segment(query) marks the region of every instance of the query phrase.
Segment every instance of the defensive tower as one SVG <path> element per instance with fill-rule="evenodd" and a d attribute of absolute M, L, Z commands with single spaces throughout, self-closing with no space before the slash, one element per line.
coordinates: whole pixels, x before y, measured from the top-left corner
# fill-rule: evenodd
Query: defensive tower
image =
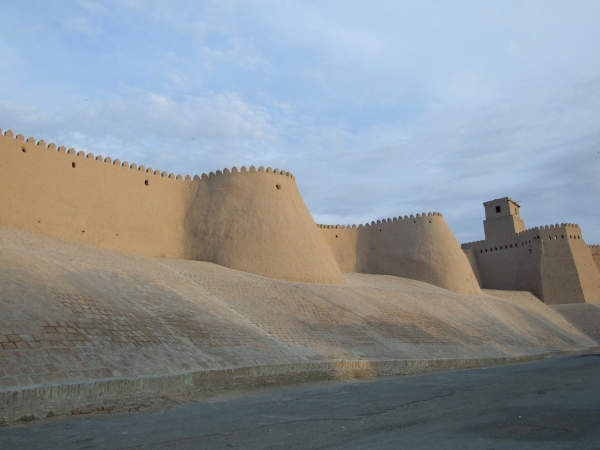
<path fill-rule="evenodd" d="M 487 212 L 484 224 L 486 240 L 461 244 L 482 287 L 487 289 L 516 290 L 530 291 L 547 304 L 580 303 L 600 301 L 600 274 L 594 258 L 596 247 L 587 245 L 583 239 L 581 230 L 578 225 L 569 223 L 541 226 L 525 230 L 523 221 L 519 218 L 519 205 L 508 197 L 483 203 Z"/>
<path fill-rule="evenodd" d="M 520 206 L 513 200 L 509 196 L 504 198 L 496 199 L 483 203 L 485 210 L 484 231 L 486 239 L 492 239 L 501 236 L 520 232 L 525 230 L 525 225 L 523 221 L 520 217 Z"/>

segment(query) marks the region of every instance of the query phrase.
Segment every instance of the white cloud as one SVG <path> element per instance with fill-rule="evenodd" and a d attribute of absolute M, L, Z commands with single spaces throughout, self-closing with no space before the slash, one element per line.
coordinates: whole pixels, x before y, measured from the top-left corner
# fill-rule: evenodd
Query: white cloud
<path fill-rule="evenodd" d="M 600 38 L 600 5 L 595 3 L 529 2 L 380 2 L 334 1 L 311 3 L 290 1 L 264 2 L 130 2 L 79 3 L 79 8 L 38 5 L 5 7 L 6 23 L 29 23 L 26 34 L 0 30 L 0 126 L 56 142 L 169 171 L 208 171 L 232 165 L 271 165 L 295 172 L 303 196 L 318 221 L 349 223 L 432 210 L 442 211 L 460 240 L 472 240 L 482 236 L 483 201 L 506 194 L 523 201 L 523 216 L 529 225 L 569 221 L 582 223 L 587 240 L 600 243 L 599 216 L 593 207 L 599 194 L 600 146 L 600 63 L 596 48 Z M 54 33 L 55 22 L 64 19 L 69 34 Z M 31 70 L 30 60 L 44 69 Z"/>

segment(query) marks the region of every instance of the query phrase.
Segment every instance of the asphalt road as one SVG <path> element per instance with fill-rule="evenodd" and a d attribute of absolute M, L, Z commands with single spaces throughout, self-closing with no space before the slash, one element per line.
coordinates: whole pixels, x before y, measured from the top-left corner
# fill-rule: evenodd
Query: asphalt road
<path fill-rule="evenodd" d="M 0 427 L 0 449 L 212 449 L 489 449 L 600 449 L 600 355 L 555 358 L 534 363 L 415 376 L 344 382 L 323 383 L 255 390 L 242 393 L 227 393 L 177 406 L 131 413 L 61 417 Z"/>

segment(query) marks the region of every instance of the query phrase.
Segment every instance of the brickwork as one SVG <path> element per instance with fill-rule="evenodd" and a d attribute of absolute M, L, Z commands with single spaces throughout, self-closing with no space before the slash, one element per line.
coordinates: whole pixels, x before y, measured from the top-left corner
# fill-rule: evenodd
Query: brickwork
<path fill-rule="evenodd" d="M 0 228 L 0 390 L 100 379 L 177 374 L 207 369 L 329 361 L 482 357 L 502 357 L 591 347 L 595 343 L 575 329 L 564 318 L 528 293 L 515 293 L 516 297 L 499 297 L 493 290 L 478 296 L 456 294 L 421 282 L 389 276 L 345 274 L 348 285 L 342 286 L 285 282 L 241 272 L 205 262 L 149 258 L 62 240 L 8 227 Z"/>
<path fill-rule="evenodd" d="M 557 311 L 567 318 L 570 322 L 600 344 L 600 303 L 587 303 L 585 304 L 559 305 L 552 305 L 553 309 Z"/>

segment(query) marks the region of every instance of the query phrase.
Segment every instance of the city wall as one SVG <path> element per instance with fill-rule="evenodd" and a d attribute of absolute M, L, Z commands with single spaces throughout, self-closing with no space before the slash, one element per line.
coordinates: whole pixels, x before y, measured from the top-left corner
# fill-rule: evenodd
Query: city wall
<path fill-rule="evenodd" d="M 0 224 L 73 241 L 145 256 L 209 261 L 238 270 L 284 280 L 317 283 L 346 284 L 342 274 L 300 195 L 293 176 L 285 171 L 250 167 L 234 168 L 194 177 L 170 174 L 149 168 L 60 147 L 30 138 L 26 142 L 22 134 L 14 137 L 10 130 L 0 136 Z"/>
<path fill-rule="evenodd" d="M 419 280 L 459 293 L 470 294 L 480 294 L 479 283 L 466 257 L 441 214 L 432 212 L 382 220 L 362 226 L 318 225 L 342 271 L 373 274 L 392 275 Z"/>
<path fill-rule="evenodd" d="M 518 233 L 497 238 L 463 244 L 461 248 L 472 253 L 477 263 L 482 287 L 492 289 L 531 291 L 547 304 L 578 303 L 600 301 L 600 275 L 589 248 L 581 237 L 581 230 L 577 224 L 557 224 L 548 226 L 532 228 Z"/>
<path fill-rule="evenodd" d="M 600 273 L 600 245 L 591 245 L 589 246 L 590 252 L 598 270 Z"/>

